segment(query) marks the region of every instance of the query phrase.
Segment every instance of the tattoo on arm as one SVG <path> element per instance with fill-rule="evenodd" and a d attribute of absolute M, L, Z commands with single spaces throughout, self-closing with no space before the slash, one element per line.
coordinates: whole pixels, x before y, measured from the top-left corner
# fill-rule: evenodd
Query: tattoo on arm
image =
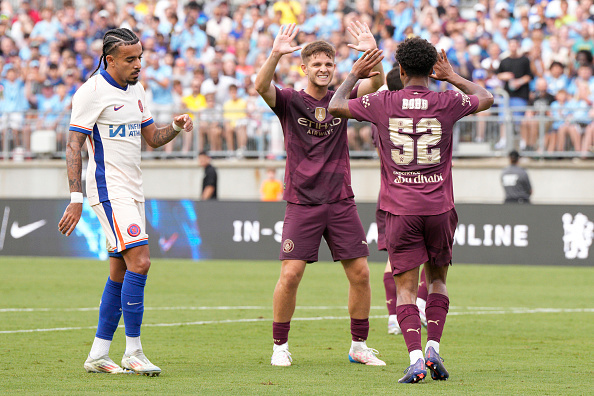
<path fill-rule="evenodd" d="M 70 131 L 70 133 L 66 150 L 66 158 L 68 179 L 70 192 L 82 192 L 81 178 L 82 166 L 81 148 L 88 136 L 79 132 Z"/>
<path fill-rule="evenodd" d="M 154 134 L 152 139 L 153 147 L 160 147 L 166 144 L 175 138 L 179 132 L 174 130 L 172 124 L 168 125 L 157 129 Z"/>

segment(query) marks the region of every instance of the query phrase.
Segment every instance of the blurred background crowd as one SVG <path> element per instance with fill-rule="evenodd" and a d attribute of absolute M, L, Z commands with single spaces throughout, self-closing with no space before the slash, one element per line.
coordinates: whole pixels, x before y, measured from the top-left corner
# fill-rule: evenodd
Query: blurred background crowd
<path fill-rule="evenodd" d="M 140 37 L 144 50 L 141 81 L 148 93 L 148 105 L 158 125 L 170 122 L 172 114 L 190 112 L 194 118 L 196 130 L 156 152 L 145 148 L 144 157 L 194 157 L 204 149 L 216 157 L 283 158 L 282 132 L 276 118 L 254 89 L 255 75 L 267 57 L 280 26 L 295 22 L 301 29 L 295 40 L 301 45 L 319 39 L 330 41 L 336 49 L 336 72 L 331 86 L 336 89 L 350 70 L 359 53 L 346 47 L 353 39 L 345 28 L 355 19 L 368 24 L 385 56 L 383 64 L 386 73 L 393 68 L 395 48 L 405 37 L 421 36 L 445 51 L 457 73 L 487 87 L 496 95 L 496 105 L 490 112 L 467 118 L 456 130 L 456 155 L 490 156 L 517 148 L 526 156 L 592 158 L 594 141 L 594 87 L 593 64 L 594 42 L 594 0 L 518 0 L 514 1 L 412 0 L 299 0 L 203 1 L 169 0 L 123 1 L 32 0 L 2 1 L 0 7 L 0 154 L 5 158 L 28 158 L 45 154 L 62 157 L 67 136 L 72 95 L 97 67 L 105 31 L 117 27 L 129 27 Z M 300 52 L 281 58 L 275 76 L 276 85 L 303 89 L 307 84 L 300 69 Z M 351 122 L 348 133 L 352 157 L 374 157 L 369 125 Z M 432 81 L 434 90 L 452 88 Z"/>

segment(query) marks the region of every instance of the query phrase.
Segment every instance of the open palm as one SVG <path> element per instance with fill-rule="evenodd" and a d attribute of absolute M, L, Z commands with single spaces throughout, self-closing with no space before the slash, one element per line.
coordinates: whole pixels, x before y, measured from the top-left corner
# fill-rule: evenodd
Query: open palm
<path fill-rule="evenodd" d="M 291 53 L 297 51 L 303 47 L 297 46 L 292 46 L 292 43 L 296 36 L 299 31 L 295 24 L 291 24 L 287 26 L 281 26 L 278 34 L 274 41 L 272 50 L 281 54 L 282 55 Z"/>
<path fill-rule="evenodd" d="M 377 44 L 374 37 L 366 23 L 362 23 L 358 21 L 354 21 L 356 22 L 351 22 L 351 26 L 346 28 L 357 41 L 357 44 L 348 44 L 348 48 L 349 47 L 358 51 L 363 52 L 377 48 Z"/>
<path fill-rule="evenodd" d="M 438 51 L 437 56 L 437 61 L 433 68 L 433 73 L 429 76 L 434 79 L 444 81 L 451 77 L 455 73 L 447 57 L 446 53 L 442 48 L 441 55 Z"/>

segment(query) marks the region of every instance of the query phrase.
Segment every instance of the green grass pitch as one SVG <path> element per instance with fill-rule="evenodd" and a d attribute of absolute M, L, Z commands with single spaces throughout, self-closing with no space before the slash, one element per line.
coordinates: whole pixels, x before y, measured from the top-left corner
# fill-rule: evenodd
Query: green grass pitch
<path fill-rule="evenodd" d="M 455 265 L 450 269 L 448 281 L 451 306 L 440 350 L 451 376 L 449 381 L 439 382 L 428 379 L 419 384 L 407 385 L 396 383 L 408 363 L 408 356 L 402 336 L 387 335 L 387 317 L 382 279 L 384 263 L 370 263 L 373 296 L 368 345 L 378 350 L 388 366 L 372 367 L 348 363 L 347 355 L 350 344 L 346 278 L 339 263 L 316 263 L 308 266 L 298 294 L 297 309 L 292 323 L 289 343 L 293 358 L 293 367 L 270 367 L 272 294 L 280 269 L 280 262 L 154 260 L 147 283 L 142 341 L 146 355 L 164 371 L 158 378 L 129 375 L 87 374 L 82 366 L 92 343 L 98 315 L 98 304 L 108 272 L 108 263 L 79 259 L 1 257 L 0 267 L 0 394 L 78 394 L 166 394 L 249 395 L 253 394 L 338 395 L 438 394 L 443 395 L 592 395 L 594 387 L 594 301 L 591 290 L 594 279 L 594 268 L 560 267 Z M 116 332 L 110 355 L 118 364 L 124 349 L 124 330 L 121 326 Z"/>

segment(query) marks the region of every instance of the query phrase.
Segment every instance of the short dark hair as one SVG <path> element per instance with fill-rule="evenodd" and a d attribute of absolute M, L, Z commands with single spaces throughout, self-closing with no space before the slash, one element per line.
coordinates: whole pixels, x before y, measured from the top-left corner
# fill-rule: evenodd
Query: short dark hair
<path fill-rule="evenodd" d="M 306 64 L 313 55 L 320 53 L 324 53 L 329 57 L 333 59 L 335 58 L 336 51 L 334 47 L 329 43 L 325 41 L 321 40 L 317 40 L 307 45 L 301 52 L 302 63 Z"/>
<path fill-rule="evenodd" d="M 420 77 L 429 76 L 437 60 L 437 52 L 434 46 L 426 40 L 419 37 L 414 37 L 412 38 L 408 38 L 399 44 L 396 51 L 396 60 L 406 73 L 408 75 L 412 77 Z"/>
<path fill-rule="evenodd" d="M 510 161 L 515 164 L 516 163 L 518 162 L 520 156 L 517 150 L 512 150 L 509 154 Z"/>
<path fill-rule="evenodd" d="M 386 82 L 389 90 L 392 91 L 397 91 L 403 89 L 404 87 L 400 78 L 400 69 L 399 65 L 395 65 L 386 76 Z"/>
<path fill-rule="evenodd" d="M 207 153 L 209 152 L 202 150 L 204 151 L 200 151 L 199 154 L 199 156 L 206 156 L 210 158 L 209 154 Z"/>
<path fill-rule="evenodd" d="M 549 69 L 551 69 L 555 66 L 558 66 L 562 68 L 563 70 L 565 67 L 561 62 L 557 61 L 553 61 L 550 66 Z"/>
<path fill-rule="evenodd" d="M 576 54 L 576 59 L 578 54 L 582 54 L 585 55 L 588 62 L 588 63 L 592 63 L 594 58 L 593 54 L 588 50 L 582 49 L 583 50 L 579 50 Z"/>

